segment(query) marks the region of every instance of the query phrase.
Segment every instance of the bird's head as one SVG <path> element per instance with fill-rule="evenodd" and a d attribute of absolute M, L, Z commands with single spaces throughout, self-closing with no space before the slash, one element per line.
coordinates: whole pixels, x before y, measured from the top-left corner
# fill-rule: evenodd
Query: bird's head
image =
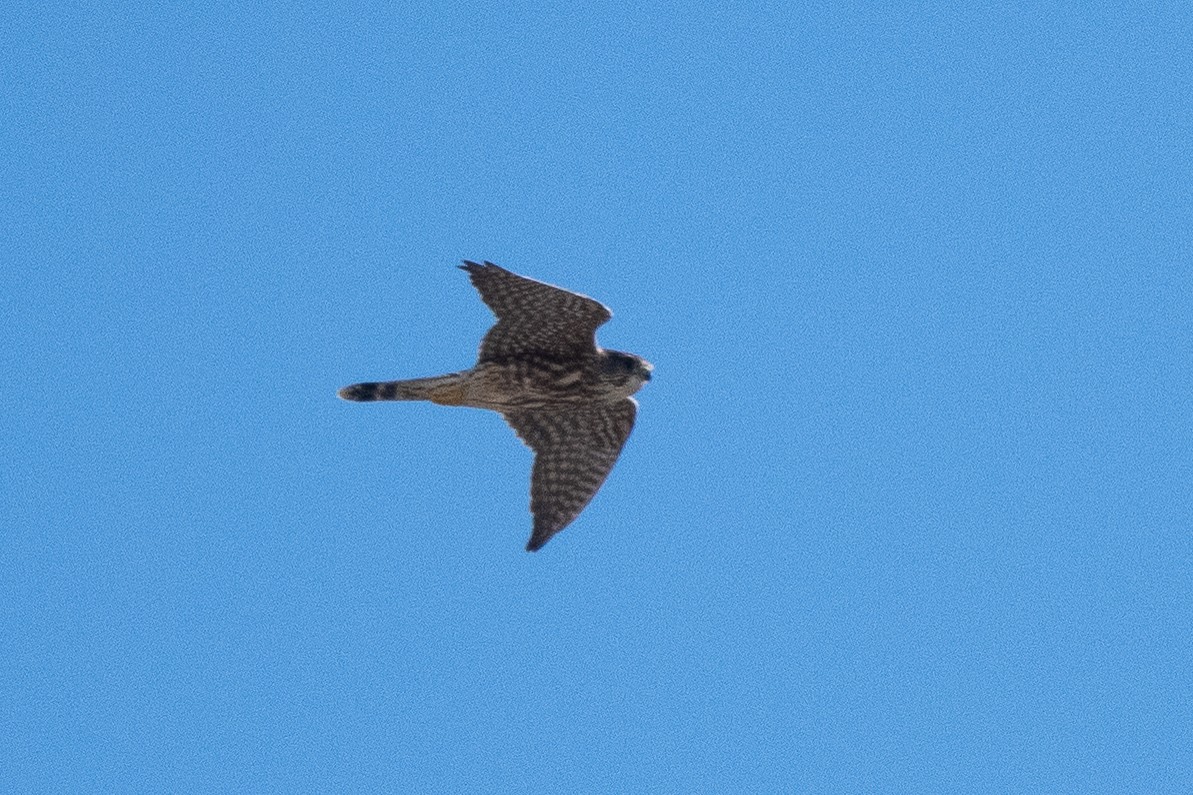
<path fill-rule="evenodd" d="M 635 355 L 615 350 L 603 350 L 602 355 L 601 370 L 604 377 L 610 382 L 625 390 L 624 394 L 628 396 L 637 391 L 645 382 L 650 380 L 653 366 L 644 359 Z"/>

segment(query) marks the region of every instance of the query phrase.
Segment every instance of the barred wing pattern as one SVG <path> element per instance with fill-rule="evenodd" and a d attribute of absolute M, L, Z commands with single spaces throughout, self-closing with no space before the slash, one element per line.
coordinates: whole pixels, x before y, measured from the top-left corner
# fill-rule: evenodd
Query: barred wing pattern
<path fill-rule="evenodd" d="M 468 272 L 471 281 L 483 300 L 497 316 L 498 322 L 488 332 L 481 343 L 479 361 L 502 360 L 531 353 L 546 354 L 562 358 L 589 356 L 596 353 L 595 330 L 612 316 L 610 310 L 602 304 L 588 297 L 517 275 L 489 262 L 479 263 L 467 261 L 460 268 Z"/>
<path fill-rule="evenodd" d="M 534 518 L 532 535 L 526 547 L 528 551 L 537 551 L 555 534 L 572 522 L 596 494 L 614 465 L 634 425 L 637 403 L 630 397 L 618 401 L 569 410 L 539 410 L 511 412 L 502 415 L 517 434 L 536 454 L 532 474 L 530 507 Z"/>

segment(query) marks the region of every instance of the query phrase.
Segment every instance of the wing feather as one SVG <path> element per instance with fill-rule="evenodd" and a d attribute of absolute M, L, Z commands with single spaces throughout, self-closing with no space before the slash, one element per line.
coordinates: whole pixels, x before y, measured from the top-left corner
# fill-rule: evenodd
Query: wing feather
<path fill-rule="evenodd" d="M 595 330 L 612 316 L 610 310 L 602 304 L 586 296 L 517 275 L 489 262 L 481 264 L 465 260 L 461 268 L 466 271 L 482 299 L 496 315 L 497 323 L 487 332 L 480 346 L 479 361 L 501 360 L 530 353 L 537 353 L 556 358 L 582 357 L 596 354 Z"/>
<path fill-rule="evenodd" d="M 535 551 L 574 520 L 600 489 L 614 465 L 634 425 L 637 403 L 630 397 L 611 403 L 603 403 L 577 410 L 542 410 L 511 412 L 502 415 L 517 434 L 536 454 L 531 479 L 531 512 L 534 518 L 532 535 L 527 545 L 527 551 Z"/>

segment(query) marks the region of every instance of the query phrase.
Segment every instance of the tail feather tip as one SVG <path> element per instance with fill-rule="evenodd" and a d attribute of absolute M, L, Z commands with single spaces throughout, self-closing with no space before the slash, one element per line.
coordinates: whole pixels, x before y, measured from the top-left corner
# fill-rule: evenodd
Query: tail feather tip
<path fill-rule="evenodd" d="M 353 384 L 342 388 L 337 391 L 337 395 L 340 399 L 357 402 L 369 399 L 374 391 L 372 388 L 375 385 L 369 384 Z"/>

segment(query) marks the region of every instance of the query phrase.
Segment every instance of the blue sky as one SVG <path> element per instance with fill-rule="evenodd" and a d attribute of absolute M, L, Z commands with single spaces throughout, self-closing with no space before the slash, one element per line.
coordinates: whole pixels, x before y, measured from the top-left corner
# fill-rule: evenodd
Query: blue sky
<path fill-rule="evenodd" d="M 1193 498 L 1193 322 L 1193 13 L 1183 4 L 1048 3 L 989 8 L 911 4 L 553 4 L 93 5 L 24 2 L 10 8 L 1 43 L 0 325 L 5 449 L 0 472 L 0 779 L 14 791 L 794 792 L 1183 791 L 1193 787 Z M 597 297 L 615 311 L 599 339 L 655 363 L 626 452 L 588 511 L 539 553 L 526 554 L 529 455 L 494 413 L 421 404 L 348 405 L 334 391 L 354 381 L 429 375 L 468 367 L 491 317 L 455 264 L 477 258 Z"/>

